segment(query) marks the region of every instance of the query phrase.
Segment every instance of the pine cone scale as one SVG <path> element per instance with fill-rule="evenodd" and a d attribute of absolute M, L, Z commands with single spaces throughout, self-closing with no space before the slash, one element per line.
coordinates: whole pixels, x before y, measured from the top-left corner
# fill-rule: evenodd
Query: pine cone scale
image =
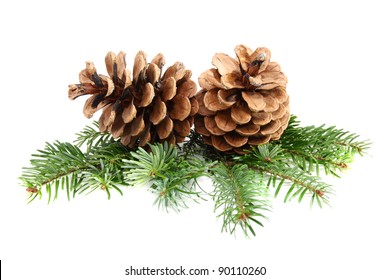
<path fill-rule="evenodd" d="M 205 126 L 204 122 L 204 118 L 200 117 L 196 117 L 194 122 L 196 129 L 197 132 L 204 136 L 211 136 L 211 134 L 207 129 Z"/>
<path fill-rule="evenodd" d="M 261 133 L 264 135 L 271 135 L 277 131 L 281 126 L 281 124 L 279 120 L 272 120 L 272 121 L 265 125 L 261 127 Z"/>
<path fill-rule="evenodd" d="M 221 83 L 223 87 L 223 89 L 241 89 L 245 88 L 245 81 L 239 73 L 235 72 L 231 73 L 229 73 L 222 76 L 221 79 Z"/>
<path fill-rule="evenodd" d="M 260 127 L 252 122 L 250 122 L 244 125 L 239 125 L 235 130 L 237 133 L 243 136 L 252 136 L 258 133 L 260 129 Z"/>
<path fill-rule="evenodd" d="M 216 114 L 215 119 L 217 127 L 223 131 L 228 132 L 235 130 L 237 126 L 237 124 L 233 119 L 231 116 L 231 112 L 230 110 L 226 110 L 224 111 L 220 111 Z"/>
<path fill-rule="evenodd" d="M 162 122 L 160 122 L 157 126 L 157 133 L 160 139 L 165 139 L 171 134 L 173 127 L 173 123 L 172 119 L 167 116 L 167 117 L 164 118 Z"/>
<path fill-rule="evenodd" d="M 198 113 L 203 116 L 215 115 L 217 113 L 215 112 L 210 110 L 205 106 L 204 99 L 205 92 L 198 92 L 196 96 L 195 95 L 199 108 Z"/>
<path fill-rule="evenodd" d="M 176 79 L 175 81 L 174 77 L 170 77 L 166 80 L 165 81 L 164 88 L 162 94 L 162 100 L 165 102 L 172 99 L 176 94 Z"/>
<path fill-rule="evenodd" d="M 136 116 L 137 112 L 137 110 L 133 102 L 133 100 L 130 100 L 132 101 L 125 106 L 124 107 L 122 114 L 122 118 L 124 122 L 125 123 L 129 123 L 133 121 Z"/>
<path fill-rule="evenodd" d="M 238 102 L 234 104 L 231 109 L 231 118 L 239 125 L 248 123 L 251 119 L 252 117 L 251 112 L 248 106 L 243 102 Z"/>
<path fill-rule="evenodd" d="M 243 99 L 245 100 L 249 108 L 252 112 L 256 112 L 256 113 L 261 111 L 266 107 L 266 103 L 263 96 L 259 93 L 252 91 L 254 92 L 247 92 L 243 91 L 242 94 Z"/>
<path fill-rule="evenodd" d="M 248 140 L 248 144 L 251 145 L 256 145 L 268 143 L 270 141 L 271 137 L 270 135 L 264 135 L 260 134 L 260 135 L 254 137 L 250 137 Z"/>
<path fill-rule="evenodd" d="M 259 112 L 255 114 L 252 114 L 252 122 L 257 125 L 260 126 L 266 125 L 268 123 L 272 120 L 272 115 L 271 113 L 267 113 L 263 111 L 264 112 Z"/>
<path fill-rule="evenodd" d="M 213 111 L 219 111 L 224 110 L 230 107 L 229 105 L 222 104 L 219 100 L 217 92 L 218 92 L 218 89 L 214 89 L 206 92 L 203 98 L 203 102 L 208 110 Z"/>
<path fill-rule="evenodd" d="M 149 117 L 149 120 L 155 125 L 159 124 L 165 117 L 167 112 L 167 108 L 165 103 L 159 98 L 161 97 L 156 97 L 155 99 L 155 103 L 152 109 L 152 111 Z"/>
<path fill-rule="evenodd" d="M 183 120 L 185 121 L 175 121 L 174 124 L 174 129 L 177 133 L 179 136 L 184 137 L 188 136 L 190 132 L 191 126 L 190 122 L 187 120 Z"/>
<path fill-rule="evenodd" d="M 111 128 L 111 132 L 114 138 L 117 138 L 123 135 L 123 134 L 125 127 L 126 124 L 124 123 L 122 118 L 117 114 L 113 123 L 112 124 Z"/>
<path fill-rule="evenodd" d="M 248 141 L 248 137 L 242 136 L 235 132 L 230 132 L 226 134 L 225 133 L 223 137 L 226 142 L 231 146 L 235 148 L 238 148 L 245 145 Z"/>
<path fill-rule="evenodd" d="M 218 90 L 217 96 L 219 103 L 225 106 L 230 107 L 237 101 L 237 96 L 236 92 L 227 90 L 219 89 L 221 90 Z"/>
<path fill-rule="evenodd" d="M 224 137 L 216 137 L 215 135 L 211 135 L 211 142 L 214 147 L 223 152 L 229 151 L 233 149 L 233 147 L 227 143 Z"/>
<path fill-rule="evenodd" d="M 205 127 L 211 134 L 216 135 L 224 135 L 226 132 L 222 130 L 218 127 L 216 122 L 214 118 L 214 116 L 208 116 L 204 118 L 204 123 Z"/>
<path fill-rule="evenodd" d="M 143 118 L 143 114 L 140 114 L 131 122 L 130 127 L 131 125 L 130 134 L 132 136 L 137 136 L 143 131 L 145 127 L 145 123 Z"/>
<path fill-rule="evenodd" d="M 271 119 L 273 120 L 277 120 L 283 117 L 286 112 L 287 111 L 285 105 L 284 107 L 283 103 L 279 103 L 279 105 L 278 109 L 272 112 L 271 113 Z"/>
<path fill-rule="evenodd" d="M 239 73 L 241 71 L 240 70 L 238 62 L 234 59 L 225 54 L 221 53 L 216 53 L 218 54 L 215 54 L 212 60 L 212 64 L 216 67 L 220 75 L 224 75 L 226 74 L 235 72 Z"/>
<path fill-rule="evenodd" d="M 172 103 L 171 108 L 169 116 L 173 119 L 182 121 L 186 119 L 186 118 L 190 116 L 192 106 L 190 100 L 186 97 L 182 95 L 176 95 L 172 100 L 171 105 Z"/>
<path fill-rule="evenodd" d="M 206 90 L 209 90 L 215 87 L 222 88 L 223 88 L 223 86 L 221 82 L 221 78 L 217 70 L 215 69 L 210 69 L 207 71 L 203 72 L 200 76 L 198 80 L 199 81 L 199 85 Z"/>

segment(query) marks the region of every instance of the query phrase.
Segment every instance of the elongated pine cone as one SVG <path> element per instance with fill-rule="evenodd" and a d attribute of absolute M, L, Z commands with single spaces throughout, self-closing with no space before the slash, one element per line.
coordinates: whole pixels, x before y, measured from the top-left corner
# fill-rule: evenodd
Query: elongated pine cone
<path fill-rule="evenodd" d="M 190 79 L 192 74 L 191 70 L 186 70 L 182 62 L 177 62 L 162 73 L 162 69 L 166 61 L 162 54 L 158 54 L 149 64 L 146 60 L 146 54 L 140 50 L 135 58 L 132 75 L 126 67 L 125 53 L 121 52 L 117 55 L 112 52 L 108 53 L 105 59 L 108 76 L 97 74 L 94 64 L 86 61 L 86 69 L 82 70 L 79 75 L 80 84 L 73 84 L 69 85 L 68 97 L 72 100 L 82 95 L 93 95 L 86 100 L 83 111 L 86 118 L 91 118 L 96 111 L 103 109 L 99 122 L 100 131 L 104 132 L 108 131 L 116 138 L 120 138 L 123 145 L 131 147 L 144 146 L 149 143 L 168 141 L 173 144 L 182 142 L 189 133 L 194 121 L 194 116 L 198 110 L 198 103 L 195 96 L 197 90 L 195 82 Z"/>
<path fill-rule="evenodd" d="M 289 107 L 289 98 L 286 92 L 287 77 L 281 71 L 279 64 L 275 62 L 270 62 L 270 51 L 266 48 L 258 48 L 254 51 L 244 45 L 238 45 L 235 49 L 237 60 L 223 53 L 216 53 L 211 62 L 216 68 L 212 68 L 202 73 L 199 78 L 201 89 L 196 95 L 199 106 L 199 110 L 195 120 L 195 130 L 204 137 L 204 142 L 223 152 L 234 152 L 242 154 L 252 145 L 257 145 L 279 139 L 288 124 L 290 116 Z"/>

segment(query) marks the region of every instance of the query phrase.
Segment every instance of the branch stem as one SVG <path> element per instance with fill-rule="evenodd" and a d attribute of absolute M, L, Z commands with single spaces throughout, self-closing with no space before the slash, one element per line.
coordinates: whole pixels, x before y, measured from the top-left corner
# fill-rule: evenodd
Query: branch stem
<path fill-rule="evenodd" d="M 62 172 L 57 174 L 56 176 L 49 178 L 46 180 L 42 181 L 39 185 L 33 187 L 36 188 L 41 187 L 45 185 L 49 184 L 54 181 L 59 179 L 59 178 L 67 176 L 75 172 L 82 171 L 80 170 L 85 170 L 87 169 L 87 165 L 83 166 L 81 166 L 77 168 L 71 169 L 66 172 Z M 94 166 L 97 167 L 98 165 Z"/>
<path fill-rule="evenodd" d="M 263 172 L 270 174 L 289 181 L 297 184 L 305 188 L 314 193 L 319 193 L 320 189 L 318 189 L 313 186 L 295 178 L 279 172 L 276 172 L 271 169 L 255 167 L 251 167 L 251 168 L 256 169 Z"/>
<path fill-rule="evenodd" d="M 243 219 L 240 217 L 246 217 L 245 215 L 246 213 L 245 208 L 243 204 L 243 200 L 241 196 L 240 190 L 235 181 L 234 177 L 229 168 L 229 164 L 225 164 L 227 172 L 231 181 L 235 188 L 235 202 L 236 202 L 239 214 L 239 219 Z"/>
<path fill-rule="evenodd" d="M 308 156 L 312 158 L 318 162 L 325 162 L 337 167 L 338 168 L 343 169 L 347 168 L 347 164 L 344 162 L 338 162 L 328 159 L 324 157 L 319 156 L 312 153 L 310 153 L 307 155 L 306 155 L 303 153 L 296 150 L 292 150 L 286 149 L 284 147 L 284 151 L 288 153 L 304 157 L 306 157 Z"/>

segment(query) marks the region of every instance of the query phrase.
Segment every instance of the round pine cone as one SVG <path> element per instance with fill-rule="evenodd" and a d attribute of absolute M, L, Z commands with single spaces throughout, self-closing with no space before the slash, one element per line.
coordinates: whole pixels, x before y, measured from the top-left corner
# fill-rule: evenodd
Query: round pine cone
<path fill-rule="evenodd" d="M 68 95 L 72 100 L 82 95 L 93 95 L 86 100 L 83 112 L 88 119 L 99 109 L 104 109 L 98 123 L 101 132 L 109 131 L 116 138 L 120 138 L 123 145 L 131 147 L 144 146 L 148 143 L 168 141 L 173 144 L 182 142 L 189 133 L 194 121 L 194 116 L 198 110 L 198 103 L 195 97 L 196 91 L 196 83 L 190 79 L 192 74 L 191 70 L 187 70 L 180 61 L 171 66 L 162 75 L 162 69 L 166 61 L 162 54 L 158 54 L 151 63 L 147 63 L 145 52 L 139 51 L 135 58 L 132 78 L 130 70 L 126 69 L 125 53 L 121 52 L 117 55 L 111 52 L 107 54 L 105 60 L 108 76 L 97 74 L 94 64 L 86 61 L 86 69 L 82 70 L 79 75 L 80 84 L 69 85 Z"/>
<path fill-rule="evenodd" d="M 242 154 L 252 145 L 257 145 L 279 139 L 288 124 L 290 115 L 289 110 L 289 98 L 286 92 L 287 79 L 276 62 L 270 62 L 270 51 L 266 48 L 258 48 L 254 51 L 242 45 L 238 45 L 235 49 L 237 60 L 225 54 L 218 53 L 213 56 L 212 63 L 215 67 L 202 73 L 199 78 L 199 83 L 202 89 L 195 95 L 200 106 L 195 121 L 195 130 L 204 137 L 204 142 L 223 152 L 234 152 Z"/>

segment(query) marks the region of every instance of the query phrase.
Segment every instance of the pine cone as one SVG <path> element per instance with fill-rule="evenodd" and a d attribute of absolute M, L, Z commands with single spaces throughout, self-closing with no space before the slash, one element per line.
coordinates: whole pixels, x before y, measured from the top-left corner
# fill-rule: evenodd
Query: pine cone
<path fill-rule="evenodd" d="M 192 74 L 191 70 L 186 70 L 183 64 L 178 62 L 171 66 L 162 75 L 162 69 L 166 61 L 162 54 L 158 54 L 151 63 L 147 63 L 145 52 L 139 51 L 135 58 L 132 78 L 130 70 L 126 69 L 125 53 L 121 52 L 117 55 L 111 52 L 107 54 L 105 60 L 108 76 L 97 74 L 94 64 L 86 61 L 86 69 L 82 70 L 79 75 L 80 84 L 69 85 L 68 95 L 72 100 L 82 95 L 93 95 L 86 100 L 83 112 L 87 118 L 91 118 L 96 111 L 104 109 L 98 123 L 101 132 L 109 131 L 116 138 L 120 138 L 123 145 L 131 147 L 144 146 L 148 143 L 168 141 L 173 144 L 182 142 L 189 133 L 194 121 L 194 116 L 198 110 L 198 105 L 195 95 L 197 90 L 195 82 L 190 79 Z"/>
<path fill-rule="evenodd" d="M 238 45 L 235 49 L 237 59 L 232 58 L 225 54 L 219 53 L 215 54 L 211 63 L 216 67 L 208 70 L 201 74 L 199 78 L 199 83 L 202 88 L 196 95 L 199 105 L 199 110 L 195 120 L 195 130 L 203 136 L 205 143 L 213 146 L 217 149 L 224 152 L 234 152 L 242 154 L 252 145 L 257 145 L 279 139 L 288 124 L 290 115 L 289 110 L 289 98 L 286 92 L 287 79 L 276 62 L 270 62 L 270 51 L 266 48 L 258 48 L 254 51 L 242 45 Z"/>

